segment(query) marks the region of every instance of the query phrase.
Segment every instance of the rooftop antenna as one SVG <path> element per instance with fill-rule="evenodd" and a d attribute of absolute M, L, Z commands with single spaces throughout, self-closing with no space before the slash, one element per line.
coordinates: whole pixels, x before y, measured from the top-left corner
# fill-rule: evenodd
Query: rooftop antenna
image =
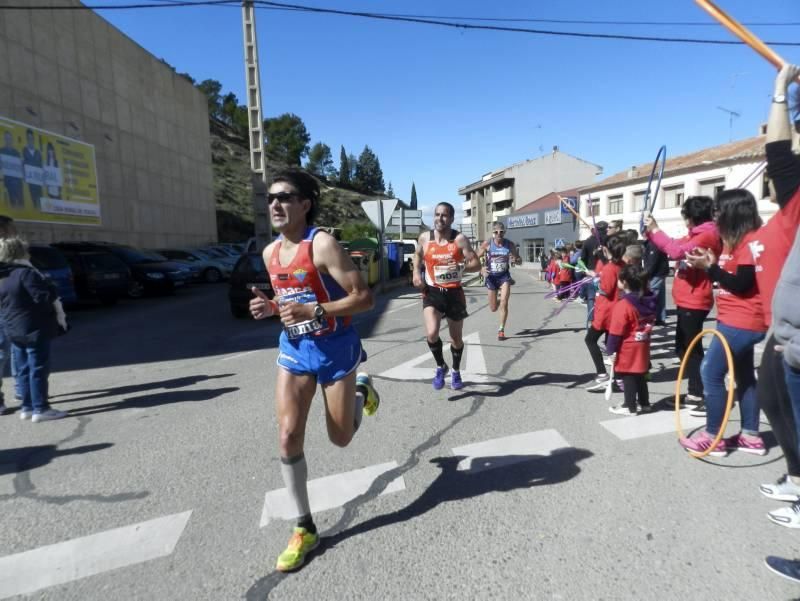
<path fill-rule="evenodd" d="M 718 106 L 715 108 L 729 114 L 729 142 L 732 141 L 732 127 L 734 118 L 738 118 L 741 116 L 740 113 L 723 107 L 722 106 Z"/>

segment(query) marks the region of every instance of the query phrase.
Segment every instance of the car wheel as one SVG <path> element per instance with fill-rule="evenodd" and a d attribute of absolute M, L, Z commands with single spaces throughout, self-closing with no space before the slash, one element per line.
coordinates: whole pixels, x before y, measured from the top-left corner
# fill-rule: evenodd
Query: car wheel
<path fill-rule="evenodd" d="M 231 304 L 230 307 L 231 313 L 235 319 L 243 319 L 248 316 L 248 312 L 247 308 Z"/>
<path fill-rule="evenodd" d="M 140 298 L 144 296 L 144 286 L 139 281 L 135 280 L 131 280 L 128 287 L 127 293 L 130 298 Z"/>
<path fill-rule="evenodd" d="M 216 283 L 222 280 L 222 274 L 220 270 L 216 268 L 212 267 L 205 270 L 204 274 L 204 278 L 207 283 Z"/>

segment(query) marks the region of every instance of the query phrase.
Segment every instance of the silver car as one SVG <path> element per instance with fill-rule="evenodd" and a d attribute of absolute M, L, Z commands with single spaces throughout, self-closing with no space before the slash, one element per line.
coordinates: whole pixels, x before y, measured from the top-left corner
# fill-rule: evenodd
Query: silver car
<path fill-rule="evenodd" d="M 172 261 L 184 262 L 190 266 L 192 270 L 197 272 L 199 279 L 209 283 L 215 283 L 230 277 L 232 266 L 228 261 L 212 256 L 200 250 L 174 248 L 176 249 L 158 249 L 157 252 Z"/>

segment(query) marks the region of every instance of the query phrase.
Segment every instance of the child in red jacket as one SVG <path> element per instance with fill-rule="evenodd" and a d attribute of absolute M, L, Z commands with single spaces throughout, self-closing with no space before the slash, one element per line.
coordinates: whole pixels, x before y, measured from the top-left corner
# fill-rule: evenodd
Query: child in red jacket
<path fill-rule="evenodd" d="M 557 299 L 560 300 L 567 298 L 569 292 L 562 292 L 562 289 L 571 284 L 573 279 L 574 266 L 569 263 L 569 254 L 566 250 L 560 253 L 560 259 L 558 262 L 558 269 L 555 280 L 558 291 Z"/>
<path fill-rule="evenodd" d="M 651 410 L 646 374 L 649 370 L 651 335 L 656 316 L 657 298 L 648 288 L 648 278 L 645 270 L 640 265 L 627 265 L 619 273 L 618 286 L 622 293 L 612 310 L 606 349 L 607 355 L 615 355 L 614 364 L 614 376 L 623 380 L 624 403 L 608 408 L 611 413 L 622 415 L 637 415 L 637 402 L 643 413 Z"/>
<path fill-rule="evenodd" d="M 621 269 L 625 266 L 622 261 L 627 245 L 627 239 L 619 234 L 614 234 L 608 238 L 605 249 L 608 261 L 599 272 L 599 281 L 592 323 L 585 337 L 585 341 L 596 370 L 597 376 L 594 382 L 586 390 L 595 391 L 605 389 L 608 379 L 602 353 L 598 345 L 600 338 L 608 331 L 611 319 L 611 312 L 618 296 L 618 276 Z"/>

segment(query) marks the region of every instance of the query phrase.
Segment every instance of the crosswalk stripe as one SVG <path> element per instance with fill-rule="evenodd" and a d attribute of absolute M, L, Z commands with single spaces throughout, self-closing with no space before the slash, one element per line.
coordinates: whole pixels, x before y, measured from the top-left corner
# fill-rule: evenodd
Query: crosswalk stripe
<path fill-rule="evenodd" d="M 33 592 L 48 587 L 69 582 L 108 571 L 170 555 L 173 551 L 187 524 L 192 512 L 187 511 L 45 546 L 0 558 L 0 599 Z"/>
<path fill-rule="evenodd" d="M 675 432 L 675 416 L 674 411 L 661 411 L 653 413 L 607 420 L 600 422 L 602 426 L 621 440 L 629 440 L 671 432 Z M 688 410 L 681 410 L 681 421 L 684 431 L 694 429 L 705 425 L 706 419 L 702 417 L 690 417 Z"/>
<path fill-rule="evenodd" d="M 486 367 L 486 362 L 480 342 L 480 336 L 477 331 L 463 337 L 465 348 L 465 369 L 461 371 L 462 381 L 466 384 L 484 384 L 490 382 Z M 433 364 L 431 353 L 427 351 L 412 359 L 379 374 L 382 377 L 407 381 L 416 380 L 429 381 L 433 378 L 435 370 L 435 364 L 428 368 L 417 367 L 426 362 Z M 443 351 L 448 357 L 450 345 L 443 346 Z"/>
<path fill-rule="evenodd" d="M 478 472 L 529 460 L 531 455 L 547 455 L 557 449 L 570 447 L 569 443 L 554 428 L 540 431 L 518 434 L 453 448 L 452 452 L 454 456 L 463 457 L 458 466 L 458 471 L 465 471 Z M 491 462 L 482 461 L 491 457 Z"/>
<path fill-rule="evenodd" d="M 339 507 L 365 493 L 377 479 L 389 471 L 398 468 L 397 462 L 391 462 L 308 481 L 308 489 L 311 512 L 315 514 L 325 510 Z M 286 488 L 266 492 L 260 525 L 263 529 L 273 519 L 291 520 L 298 517 Z M 379 494 L 383 495 L 405 490 L 404 478 L 400 476 L 391 481 Z"/>

